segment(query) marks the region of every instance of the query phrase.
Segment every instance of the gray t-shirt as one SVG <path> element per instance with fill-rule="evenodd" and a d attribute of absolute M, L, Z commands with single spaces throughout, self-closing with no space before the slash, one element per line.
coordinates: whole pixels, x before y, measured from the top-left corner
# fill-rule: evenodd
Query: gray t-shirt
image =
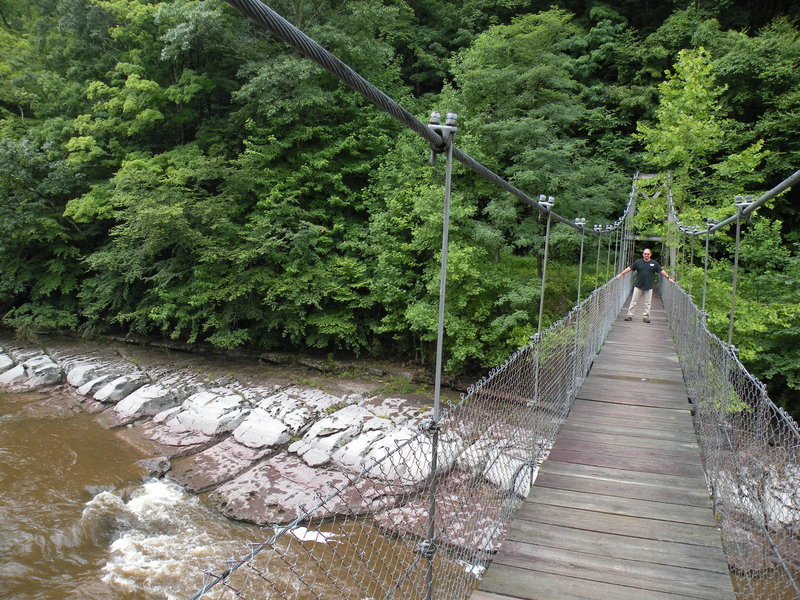
<path fill-rule="evenodd" d="M 636 272 L 634 286 L 643 290 L 648 290 L 653 288 L 653 283 L 655 274 L 660 273 L 662 269 L 658 262 L 652 259 L 646 262 L 643 258 L 639 258 L 630 266 L 631 270 Z"/>

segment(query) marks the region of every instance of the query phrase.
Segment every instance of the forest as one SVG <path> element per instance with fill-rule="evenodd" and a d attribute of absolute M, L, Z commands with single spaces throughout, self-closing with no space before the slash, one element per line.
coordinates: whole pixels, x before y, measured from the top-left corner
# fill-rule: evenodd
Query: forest
<path fill-rule="evenodd" d="M 0 318 L 22 338 L 49 331 L 167 338 L 204 348 L 291 351 L 366 356 L 431 365 L 434 354 L 441 238 L 443 161 L 429 165 L 430 150 L 421 139 L 221 0 L 0 0 Z M 471 0 L 277 0 L 269 5 L 422 120 L 434 109 L 459 113 L 456 145 L 530 195 L 552 194 L 558 214 L 604 225 L 617 219 L 627 203 L 633 172 L 659 173 L 652 186 L 669 179 L 681 222 L 699 225 L 732 215 L 736 194 L 760 195 L 800 169 L 800 8 L 790 0 L 602 1 Z M 446 369 L 449 377 L 473 375 L 503 361 L 536 331 L 545 224 L 536 211 L 457 165 L 454 174 L 446 316 Z M 757 211 L 743 229 L 734 342 L 745 365 L 767 384 L 771 398 L 797 417 L 800 407 L 800 191 L 790 190 Z M 552 232 L 543 324 L 562 318 L 576 300 L 579 238 L 573 229 L 557 225 Z M 697 286 L 702 277 L 702 240 L 679 239 L 669 228 L 664 194 L 638 208 L 636 232 L 682 245 L 679 284 Z M 708 323 L 723 340 L 726 336 L 732 288 L 732 230 L 715 235 L 708 272 Z M 597 274 L 590 243 L 582 277 L 584 295 L 606 279 L 605 263 Z M 654 246 L 655 258 L 666 265 L 661 244 Z"/>

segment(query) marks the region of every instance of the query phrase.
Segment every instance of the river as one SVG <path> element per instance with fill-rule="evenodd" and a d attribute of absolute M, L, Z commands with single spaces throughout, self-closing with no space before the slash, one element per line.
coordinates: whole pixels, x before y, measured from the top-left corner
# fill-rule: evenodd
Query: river
<path fill-rule="evenodd" d="M 77 599 L 86 600 L 155 600 L 188 598 L 202 585 L 202 570 L 217 569 L 227 559 L 244 554 L 246 542 L 263 539 L 271 534 L 255 526 L 229 521 L 204 505 L 200 499 L 167 480 L 144 481 L 137 461 L 145 457 L 113 433 L 98 426 L 93 417 L 51 394 L 0 394 L 0 598 L 11 600 Z"/>

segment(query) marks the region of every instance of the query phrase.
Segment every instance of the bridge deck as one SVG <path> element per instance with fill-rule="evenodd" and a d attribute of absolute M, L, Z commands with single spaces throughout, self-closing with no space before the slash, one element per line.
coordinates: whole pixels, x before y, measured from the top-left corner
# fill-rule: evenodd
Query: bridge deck
<path fill-rule="evenodd" d="M 624 322 L 622 311 L 577 398 L 575 404 L 535 482 L 534 487 L 509 528 L 507 538 L 471 600 L 529 599 L 534 600 L 657 600 L 697 598 L 718 600 L 735 598 L 702 470 L 682 375 L 659 297 L 654 297 L 650 325 L 642 322 L 641 311 L 633 322 Z"/>

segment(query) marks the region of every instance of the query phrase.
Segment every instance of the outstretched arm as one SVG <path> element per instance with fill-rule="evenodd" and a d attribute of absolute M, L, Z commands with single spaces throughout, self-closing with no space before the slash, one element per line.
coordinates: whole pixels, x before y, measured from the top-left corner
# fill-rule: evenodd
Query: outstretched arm
<path fill-rule="evenodd" d="M 670 282 L 674 282 L 674 279 L 671 278 L 666 271 L 662 269 L 660 273 L 662 275 L 666 277 Z"/>
<path fill-rule="evenodd" d="M 618 279 L 621 278 L 621 277 L 632 270 L 630 267 L 627 267 L 615 277 Z"/>

